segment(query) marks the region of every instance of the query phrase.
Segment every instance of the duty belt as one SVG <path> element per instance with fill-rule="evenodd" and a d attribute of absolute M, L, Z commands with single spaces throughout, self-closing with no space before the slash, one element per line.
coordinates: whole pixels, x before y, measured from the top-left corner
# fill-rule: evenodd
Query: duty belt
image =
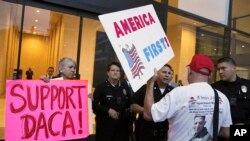
<path fill-rule="evenodd" d="M 156 129 L 158 130 L 153 130 L 152 134 L 153 132 L 153 136 L 165 136 L 167 133 L 167 129 Z"/>

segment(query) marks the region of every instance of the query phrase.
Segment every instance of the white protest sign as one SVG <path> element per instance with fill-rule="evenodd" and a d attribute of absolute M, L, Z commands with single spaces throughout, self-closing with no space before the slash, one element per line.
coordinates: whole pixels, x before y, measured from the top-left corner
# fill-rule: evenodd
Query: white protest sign
<path fill-rule="evenodd" d="M 154 67 L 158 70 L 166 64 L 174 55 L 172 48 L 169 42 L 152 5 L 148 5 L 144 6 L 131 9 L 100 15 L 99 18 L 105 30 L 110 41 L 119 60 L 132 87 L 133 91 L 137 91 L 141 86 L 145 84 L 148 79 L 154 74 Z"/>

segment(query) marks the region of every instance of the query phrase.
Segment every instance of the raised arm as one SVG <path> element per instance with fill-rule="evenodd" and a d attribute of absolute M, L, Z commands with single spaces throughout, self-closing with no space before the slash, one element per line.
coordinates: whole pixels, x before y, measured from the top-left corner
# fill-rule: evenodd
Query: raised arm
<path fill-rule="evenodd" d="M 154 82 L 156 81 L 157 75 L 157 70 L 155 69 L 154 75 L 149 81 L 148 79 L 147 85 L 146 92 L 144 100 L 144 109 L 143 113 L 144 119 L 148 120 L 152 120 L 152 116 L 151 109 L 152 105 L 155 103 L 153 95 Z"/>

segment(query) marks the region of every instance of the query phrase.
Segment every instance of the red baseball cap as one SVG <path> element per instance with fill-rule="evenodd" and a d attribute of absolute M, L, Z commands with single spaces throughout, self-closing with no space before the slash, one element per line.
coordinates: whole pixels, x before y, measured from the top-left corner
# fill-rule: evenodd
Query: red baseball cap
<path fill-rule="evenodd" d="M 190 64 L 187 66 L 191 67 L 189 68 L 196 72 L 201 74 L 209 76 L 210 75 L 214 68 L 214 66 L 213 62 L 207 55 L 203 54 L 197 54 L 195 55 L 194 55 Z M 209 72 L 207 73 L 200 70 L 204 68 L 207 69 L 208 69 Z"/>

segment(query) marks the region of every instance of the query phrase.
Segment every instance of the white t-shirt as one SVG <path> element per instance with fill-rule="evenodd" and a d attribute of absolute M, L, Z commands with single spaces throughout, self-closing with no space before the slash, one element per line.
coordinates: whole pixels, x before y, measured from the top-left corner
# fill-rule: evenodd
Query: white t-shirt
<path fill-rule="evenodd" d="M 204 81 L 200 83 L 193 83 L 189 85 L 175 88 L 164 97 L 158 102 L 152 105 L 151 109 L 153 120 L 156 122 L 164 121 L 165 119 L 169 119 L 169 123 L 168 140 L 171 141 L 189 141 L 193 137 L 194 133 L 194 120 L 195 116 L 205 116 L 205 120 L 206 122 L 205 126 L 207 129 L 209 134 L 213 136 L 213 122 L 214 100 L 214 91 L 210 85 Z M 219 97 L 219 124 L 218 128 L 223 127 L 229 127 L 232 123 L 229 102 L 225 95 L 218 91 L 217 90 Z"/>

